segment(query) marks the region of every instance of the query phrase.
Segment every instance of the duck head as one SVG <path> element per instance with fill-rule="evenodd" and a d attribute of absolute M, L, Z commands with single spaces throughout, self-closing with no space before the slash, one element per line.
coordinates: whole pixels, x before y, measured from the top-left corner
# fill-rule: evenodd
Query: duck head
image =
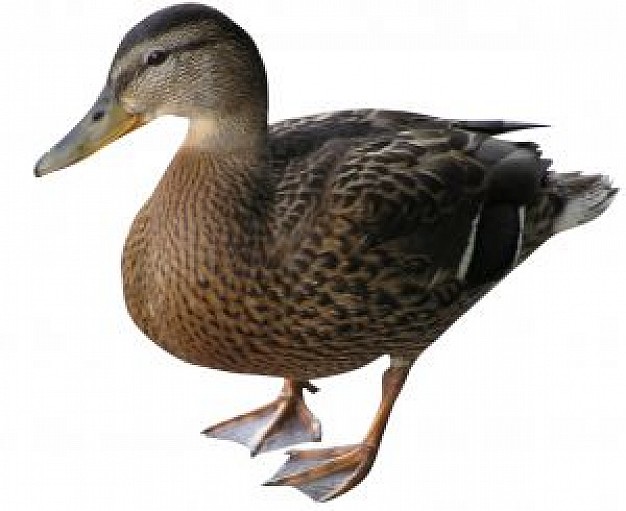
<path fill-rule="evenodd" d="M 162 115 L 182 116 L 191 119 L 186 145 L 200 145 L 215 151 L 227 151 L 260 143 L 266 133 L 267 90 L 265 70 L 255 43 L 244 30 L 219 11 L 201 4 L 182 4 L 155 12 L 130 30 L 123 39 L 114 57 L 103 89 L 92 107 L 83 118 L 67 135 L 40 158 L 35 167 L 35 175 L 40 176 L 70 166 L 124 135 Z"/>

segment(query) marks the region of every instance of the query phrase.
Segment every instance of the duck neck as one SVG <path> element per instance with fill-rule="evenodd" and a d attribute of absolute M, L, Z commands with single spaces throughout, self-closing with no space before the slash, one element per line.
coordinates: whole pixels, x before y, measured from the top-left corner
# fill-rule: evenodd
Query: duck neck
<path fill-rule="evenodd" d="M 189 148 L 212 153 L 216 155 L 230 155 L 237 154 L 241 157 L 256 158 L 264 156 L 267 146 L 267 123 L 266 108 L 242 108 L 240 112 L 221 115 L 201 115 L 191 118 L 186 138 L 183 144 L 183 148 Z"/>
<path fill-rule="evenodd" d="M 185 142 L 176 154 L 158 187 L 151 201 L 158 208 L 161 219 L 168 226 L 164 230 L 170 238 L 182 237 L 183 246 L 197 246 L 212 247 L 226 255 L 225 259 L 244 258 L 248 260 L 262 256 L 269 240 L 270 199 L 273 188 L 267 154 L 267 129 L 264 124 L 261 129 L 251 129 L 250 123 L 231 123 L 229 132 L 216 126 L 225 125 L 208 119 L 196 119 L 191 121 Z"/>

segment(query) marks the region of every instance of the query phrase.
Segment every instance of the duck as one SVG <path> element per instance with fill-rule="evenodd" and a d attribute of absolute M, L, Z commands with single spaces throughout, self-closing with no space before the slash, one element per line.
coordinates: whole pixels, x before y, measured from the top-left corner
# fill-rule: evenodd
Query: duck
<path fill-rule="evenodd" d="M 417 357 L 495 285 L 553 235 L 595 219 L 608 208 L 618 191 L 605 174 L 555 173 L 535 143 L 506 141 L 498 135 L 543 125 L 497 120 L 454 120 L 408 112 L 371 109 L 347 110 L 289 119 L 268 125 L 267 71 L 252 36 L 219 10 L 200 4 L 179 4 L 159 10 L 138 23 L 125 35 L 114 56 L 103 89 L 84 118 L 34 165 L 36 177 L 71 166 L 159 116 L 177 116 L 189 119 L 188 132 L 160 181 L 133 221 L 122 252 L 123 295 L 130 317 L 148 338 L 175 357 L 199 366 L 233 372 L 279 377 L 285 382 L 279 395 L 267 404 L 204 430 L 205 435 L 246 445 L 253 455 L 321 439 L 321 424 L 305 403 L 304 391 L 317 392 L 312 380 L 352 371 L 386 355 L 390 361 L 383 375 L 380 405 L 362 439 L 352 445 L 288 451 L 288 458 L 266 485 L 294 487 L 316 501 L 327 501 L 345 493 L 363 481 L 374 464 L 391 410 Z"/>

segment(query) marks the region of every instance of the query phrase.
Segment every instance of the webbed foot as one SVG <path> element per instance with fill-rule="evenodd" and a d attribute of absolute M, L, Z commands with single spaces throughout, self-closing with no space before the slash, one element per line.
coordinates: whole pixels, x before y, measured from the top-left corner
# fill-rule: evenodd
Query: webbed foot
<path fill-rule="evenodd" d="M 305 388 L 311 392 L 317 392 L 317 388 L 307 382 L 298 382 L 291 380 L 285 380 L 285 384 L 281 393 L 278 398 L 269 404 L 247 413 L 225 421 L 208 428 L 202 432 L 208 437 L 232 440 L 248 447 L 252 456 L 265 452 L 304 442 L 321 441 L 321 426 L 319 420 L 308 410 L 301 391 Z"/>
<path fill-rule="evenodd" d="M 362 481 L 370 471 L 377 453 L 377 446 L 371 446 L 364 443 L 339 447 L 324 449 L 290 451 L 288 460 L 271 479 L 263 484 L 274 486 L 279 485 L 295 487 L 316 501 L 323 502 L 334 498 L 350 490 Z"/>
<path fill-rule="evenodd" d="M 278 486 L 293 486 L 315 500 L 322 502 L 338 497 L 356 486 L 368 475 L 376 457 L 390 413 L 409 372 L 414 359 L 406 359 L 392 356 L 389 368 L 384 372 L 382 399 L 373 421 L 362 442 L 357 444 L 324 449 L 290 451 L 288 460 L 265 485 Z"/>

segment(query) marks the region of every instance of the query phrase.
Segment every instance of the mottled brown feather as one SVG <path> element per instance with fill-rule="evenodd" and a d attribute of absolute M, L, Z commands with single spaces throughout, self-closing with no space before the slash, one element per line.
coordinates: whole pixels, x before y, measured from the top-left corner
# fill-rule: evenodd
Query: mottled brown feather
<path fill-rule="evenodd" d="M 490 138 L 453 128 L 452 123 L 415 114 L 366 110 L 337 113 L 282 122 L 269 128 L 270 159 L 248 163 L 187 149 L 180 150 L 154 193 L 135 220 L 124 250 L 124 288 L 129 311 L 142 330 L 170 353 L 195 364 L 233 371 L 284 376 L 300 380 L 330 375 L 358 367 L 385 353 L 415 357 L 476 301 L 493 283 L 470 287 L 456 279 L 456 268 L 467 241 L 471 220 L 485 199 L 496 163 L 520 147 L 499 140 L 494 150 L 484 146 Z M 530 162 L 538 161 L 538 153 L 522 148 Z"/>

